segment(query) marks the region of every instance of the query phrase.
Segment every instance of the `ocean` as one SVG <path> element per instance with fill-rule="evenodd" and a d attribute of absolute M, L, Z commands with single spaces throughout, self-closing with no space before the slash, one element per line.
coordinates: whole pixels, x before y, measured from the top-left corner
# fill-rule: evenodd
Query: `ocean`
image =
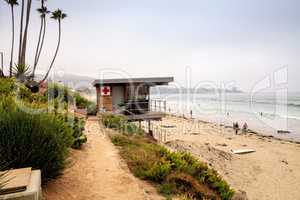
<path fill-rule="evenodd" d="M 241 128 L 245 122 L 247 124 L 249 129 L 264 135 L 272 135 L 278 138 L 286 139 L 300 142 L 300 93 L 282 93 L 277 93 L 279 94 L 265 93 L 254 94 L 244 93 L 228 93 L 224 94 L 220 93 L 216 94 L 207 93 L 187 94 L 188 93 L 180 94 L 156 94 L 151 95 L 151 99 L 161 99 L 166 100 L 167 111 L 182 116 L 191 117 L 191 110 L 192 112 L 192 117 L 202 120 L 230 126 L 232 126 L 233 122 L 238 122 Z M 287 131 L 290 133 L 278 133 L 278 130 L 283 131 Z"/>

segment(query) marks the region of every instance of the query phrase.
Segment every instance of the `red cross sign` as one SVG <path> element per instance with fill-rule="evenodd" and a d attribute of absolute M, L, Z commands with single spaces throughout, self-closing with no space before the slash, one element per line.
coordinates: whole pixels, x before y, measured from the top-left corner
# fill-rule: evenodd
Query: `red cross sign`
<path fill-rule="evenodd" d="M 104 86 L 102 87 L 101 88 L 101 96 L 110 96 L 111 94 L 111 88 L 108 86 Z"/>

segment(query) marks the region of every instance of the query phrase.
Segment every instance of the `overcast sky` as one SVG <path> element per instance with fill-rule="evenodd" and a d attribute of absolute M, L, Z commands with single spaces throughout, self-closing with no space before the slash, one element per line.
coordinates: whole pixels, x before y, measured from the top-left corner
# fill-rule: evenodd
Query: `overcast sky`
<path fill-rule="evenodd" d="M 51 0 L 47 2 L 49 9 L 61 8 L 69 15 L 62 23 L 62 39 L 61 48 L 55 64 L 55 70 L 63 70 L 67 73 L 97 77 L 102 69 L 122 70 L 133 76 L 174 76 L 176 81 L 180 84 L 184 84 L 186 67 L 189 66 L 191 71 L 191 81 L 193 85 L 203 81 L 211 81 L 218 85 L 222 83 L 234 82 L 237 87 L 249 91 L 255 84 L 281 67 L 288 66 L 289 90 L 300 90 L 300 0 L 294 0 L 146 0 L 78 0 L 74 1 L 66 0 Z M 5 64 L 9 63 L 11 20 L 9 7 L 1 0 L 0 5 L 0 51 L 5 52 Z M 40 69 L 46 69 L 54 52 L 57 35 L 57 25 L 53 20 L 49 20 L 46 38 L 45 47 L 40 64 Z M 28 64 L 32 63 L 36 42 L 33 38 L 37 38 L 39 23 L 39 17 L 34 13 L 30 26 Z M 34 7 L 38 7 L 38 2 L 34 1 Z M 20 6 L 15 10 L 19 12 Z M 18 43 L 16 39 L 16 50 Z"/>

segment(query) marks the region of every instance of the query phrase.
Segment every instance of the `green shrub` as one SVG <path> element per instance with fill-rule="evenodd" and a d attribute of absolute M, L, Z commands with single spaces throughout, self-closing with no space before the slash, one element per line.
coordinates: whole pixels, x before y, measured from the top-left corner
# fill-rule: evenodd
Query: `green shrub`
<path fill-rule="evenodd" d="M 152 167 L 145 171 L 145 177 L 146 179 L 161 183 L 171 172 L 172 168 L 172 163 L 168 161 L 162 161 L 164 160 L 156 162 Z"/>
<path fill-rule="evenodd" d="M 14 90 L 15 84 L 15 79 L 9 78 L 0 78 L 0 95 L 6 96 L 11 95 L 12 95 Z"/>
<path fill-rule="evenodd" d="M 9 168 L 14 168 L 31 167 L 42 170 L 42 176 L 44 181 L 58 176 L 67 163 L 68 149 L 73 144 L 72 129 L 62 119 L 54 115 L 45 113 L 37 114 L 32 114 L 24 112 L 16 108 L 11 107 L 8 111 L 5 105 L 9 103 L 12 104 L 11 99 L 5 98 L 0 101 L 0 152 L 2 152 L 2 158 L 4 162 L 9 163 Z"/>
<path fill-rule="evenodd" d="M 87 142 L 87 138 L 85 134 L 84 136 L 83 130 L 84 132 L 85 121 L 76 117 L 75 117 L 73 122 L 69 122 L 73 130 L 73 134 L 72 135 L 74 139 L 74 141 L 72 145 L 72 148 L 76 149 L 80 149 L 82 145 L 83 144 Z"/>
<path fill-rule="evenodd" d="M 79 93 L 75 93 L 74 95 L 74 99 L 76 103 L 76 107 L 79 108 L 87 108 L 89 103 L 89 102 L 86 98 L 82 97 Z"/>
<path fill-rule="evenodd" d="M 127 123 L 127 118 L 125 116 L 121 115 L 106 114 L 102 114 L 102 121 L 105 127 L 117 130 L 122 130 L 124 126 L 125 123 Z"/>
<path fill-rule="evenodd" d="M 90 115 L 96 115 L 97 113 L 97 107 L 95 102 L 93 102 L 89 101 L 87 107 L 87 114 Z"/>
<path fill-rule="evenodd" d="M 215 170 L 209 168 L 205 163 L 201 162 L 189 153 L 177 152 L 172 152 L 165 148 L 144 137 L 135 135 L 114 135 L 110 137 L 114 144 L 120 147 L 120 151 L 122 156 L 127 162 L 129 168 L 133 173 L 136 176 L 142 179 L 149 180 L 158 185 L 159 191 L 167 197 L 174 195 L 188 194 L 191 199 L 209 199 L 220 198 L 223 200 L 230 200 L 235 192 L 230 187 L 219 175 Z"/>
<path fill-rule="evenodd" d="M 55 84 L 49 84 L 47 88 L 47 90 L 45 94 L 46 98 L 49 100 L 57 99 L 62 102 L 68 103 L 73 102 L 73 100 L 72 93 L 69 88 L 63 85 L 54 83 Z"/>
<path fill-rule="evenodd" d="M 144 130 L 140 128 L 133 123 L 128 121 L 128 119 L 123 115 L 106 114 L 102 114 L 102 123 L 103 123 L 105 127 L 120 131 L 123 133 L 130 134 L 137 134 L 141 135 L 144 134 Z"/>

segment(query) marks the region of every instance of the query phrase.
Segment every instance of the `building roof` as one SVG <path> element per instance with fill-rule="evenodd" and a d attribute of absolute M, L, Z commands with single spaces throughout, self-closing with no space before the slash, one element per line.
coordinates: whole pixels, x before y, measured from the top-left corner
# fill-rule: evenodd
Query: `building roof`
<path fill-rule="evenodd" d="M 149 77 L 147 78 L 131 78 L 125 79 L 127 78 L 121 79 L 98 79 L 93 82 L 93 86 L 101 85 L 105 85 L 122 84 L 127 84 L 140 83 L 144 83 L 156 85 L 166 85 L 170 82 L 174 82 L 174 78 L 172 77 Z"/>

